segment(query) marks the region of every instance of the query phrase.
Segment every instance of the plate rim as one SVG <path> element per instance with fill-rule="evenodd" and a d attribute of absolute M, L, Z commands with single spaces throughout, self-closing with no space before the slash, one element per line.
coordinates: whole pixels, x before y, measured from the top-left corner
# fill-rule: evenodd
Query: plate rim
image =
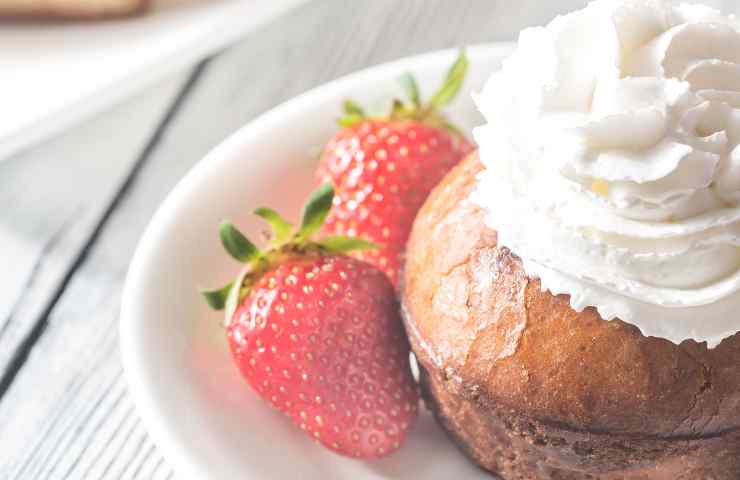
<path fill-rule="evenodd" d="M 148 367 L 138 353 L 143 348 L 137 334 L 137 318 L 133 313 L 137 304 L 137 285 L 143 283 L 158 238 L 164 234 L 179 205 L 198 179 L 227 159 L 243 144 L 269 130 L 284 117 L 298 110 L 304 109 L 306 104 L 317 103 L 336 94 L 341 87 L 368 81 L 368 78 L 388 76 L 392 72 L 408 68 L 422 69 L 429 65 L 454 57 L 460 49 L 450 48 L 404 57 L 364 68 L 330 81 L 283 102 L 245 124 L 212 149 L 179 180 L 155 211 L 138 242 L 124 282 L 119 318 L 119 346 L 123 370 L 129 393 L 146 430 L 160 452 L 178 474 L 188 478 L 208 478 L 208 466 L 197 460 L 197 456 L 190 455 L 187 440 L 176 435 L 168 425 L 167 414 L 151 391 L 145 378 L 137 372 Z M 469 58 L 506 58 L 513 50 L 514 42 L 491 42 L 465 47 Z"/>
<path fill-rule="evenodd" d="M 177 55 L 160 52 L 157 59 L 136 63 L 129 71 L 110 78 L 92 87 L 86 93 L 70 99 L 55 108 L 39 114 L 36 118 L 0 135 L 0 162 L 24 155 L 38 145 L 89 121 L 126 100 L 136 97 L 148 88 L 168 80 L 194 66 L 208 56 L 283 15 L 288 15 L 308 0 L 282 0 L 282 2 L 267 2 L 251 6 L 260 8 L 252 16 L 236 17 L 227 24 L 231 28 L 207 29 L 208 34 L 197 38 L 201 41 L 185 40 L 176 50 Z M 173 26 L 166 10 L 156 10 L 147 16 L 121 20 L 123 27 L 144 22 L 160 24 L 171 34 Z M 196 22 L 190 17 L 176 21 L 178 26 Z M 138 36 L 160 37 L 151 33 L 133 32 Z M 213 31 L 219 31 L 219 35 L 213 35 Z M 82 32 L 87 36 L 92 34 Z"/>

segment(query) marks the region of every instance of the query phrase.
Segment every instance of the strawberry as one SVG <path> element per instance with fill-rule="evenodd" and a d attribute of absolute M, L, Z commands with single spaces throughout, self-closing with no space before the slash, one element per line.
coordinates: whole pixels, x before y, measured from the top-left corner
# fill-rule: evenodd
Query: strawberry
<path fill-rule="evenodd" d="M 320 229 L 332 205 L 333 191 L 328 183 L 314 193 L 304 209 L 303 220 L 298 232 L 272 209 L 258 209 L 255 213 L 268 221 L 275 233 L 269 250 L 261 252 L 230 223 L 222 224 L 220 232 L 223 245 L 232 257 L 247 264 L 236 281 L 224 288 L 204 293 L 211 307 L 226 309 L 228 342 L 234 359 L 244 378 L 260 396 L 289 417 L 309 435 L 333 451 L 343 455 L 361 458 L 383 457 L 399 448 L 417 415 L 418 393 L 409 365 L 409 345 L 404 332 L 393 287 L 384 273 L 370 264 L 345 255 L 349 251 L 372 248 L 372 244 L 361 239 L 335 236 L 313 241 L 312 235 Z"/>
<path fill-rule="evenodd" d="M 475 148 L 438 110 L 454 98 L 463 83 L 468 64 L 465 54 L 461 52 L 441 87 L 426 104 L 422 104 L 417 84 L 411 74 L 404 75 L 401 80 L 410 98 L 410 102 L 394 101 L 391 115 L 384 117 L 368 117 L 360 107 L 350 101 L 344 102 L 346 116 L 339 120 L 343 127 L 326 146 L 321 157 L 318 174 L 322 181 L 332 183 L 336 190 L 334 206 L 323 228 L 324 233 L 363 237 L 381 246 L 378 250 L 356 252 L 355 256 L 374 264 L 385 271 L 395 286 L 405 246 L 415 215 L 434 186 L 458 163 Z"/>

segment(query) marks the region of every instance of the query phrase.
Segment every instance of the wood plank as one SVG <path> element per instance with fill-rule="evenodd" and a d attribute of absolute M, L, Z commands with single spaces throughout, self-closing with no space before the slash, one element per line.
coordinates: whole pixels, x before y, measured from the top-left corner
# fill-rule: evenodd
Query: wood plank
<path fill-rule="evenodd" d="M 136 164 L 152 133 L 183 86 L 187 74 L 178 74 L 146 94 L 90 121 L 86 126 L 72 131 L 27 153 L 0 164 L 0 242 L 4 247 L 0 252 L 0 263 L 5 267 L 0 274 L 0 389 L 0 397 L 14 374 L 14 363 L 20 362 L 24 344 L 32 341 L 44 324 L 44 317 L 54 303 L 58 293 L 79 261 L 96 230 L 131 170 Z"/>
<path fill-rule="evenodd" d="M 130 175 L 140 160 L 152 136 L 183 88 L 191 73 L 185 72 L 168 79 L 159 86 L 127 103 L 98 116 L 87 124 L 25 154 L 0 165 L 0 204 L 7 207 L 0 216 L 0 244 L 10 244 L 12 249 L 2 249 L 0 262 L 9 267 L 0 275 L 3 294 L 0 298 L 0 369 L 4 379 L 12 378 L 14 363 L 24 360 L 27 345 L 40 335 L 47 324 L 47 315 L 96 236 L 101 220 L 107 216 Z M 5 478 L 5 457 L 9 449 L 2 447 L 0 451 L 0 478 Z M 155 464 L 148 467 L 153 473 L 157 469 L 161 477 L 170 474 L 168 466 Z M 114 342 L 109 350 L 113 356 L 118 354 Z M 65 368 L 61 363 L 48 371 Z M 6 422 L 0 422 L 3 431 Z M 5 386 L 0 382 L 0 392 Z"/>
<path fill-rule="evenodd" d="M 148 438 L 125 391 L 117 348 L 117 308 L 124 272 L 138 238 L 157 205 L 187 169 L 230 132 L 276 104 L 321 83 L 365 66 L 410 54 L 462 44 L 512 38 L 523 26 L 545 22 L 557 12 L 585 5 L 585 0 L 566 0 L 559 2 L 483 0 L 452 2 L 441 0 L 418 0 L 399 2 L 387 0 L 364 1 L 359 15 L 357 2 L 330 0 L 311 3 L 250 36 L 243 42 L 212 61 L 142 166 L 141 172 L 123 193 L 115 210 L 107 217 L 99 235 L 49 313 L 49 323 L 0 405 L 0 479 L 43 478 L 168 478 L 173 474 Z M 64 213 L 72 219 L 73 208 L 64 207 Z M 8 217 L 0 212 L 0 225 Z M 42 195 L 35 188 L 28 195 Z M 65 223 L 49 223 L 59 229 Z M 6 182 L 0 169 L 0 184 Z M 49 172 L 46 166 L 37 172 Z"/>

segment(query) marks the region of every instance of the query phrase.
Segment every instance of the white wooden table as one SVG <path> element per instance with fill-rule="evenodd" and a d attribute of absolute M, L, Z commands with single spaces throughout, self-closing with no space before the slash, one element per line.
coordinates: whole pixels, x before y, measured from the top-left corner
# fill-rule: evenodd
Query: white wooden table
<path fill-rule="evenodd" d="M 158 204 L 187 170 L 224 137 L 259 114 L 304 91 L 349 72 L 381 62 L 429 50 L 483 42 L 514 39 L 520 28 L 545 22 L 556 14 L 582 6 L 587 0 L 315 0 L 248 36 L 239 44 L 171 78 L 151 90 L 0 165 L 0 479 L 172 479 L 175 475 L 149 438 L 127 394 L 119 358 L 117 331 L 119 297 L 126 269 L 138 239 Z M 735 0 L 715 0 L 713 5 L 737 9 Z"/>

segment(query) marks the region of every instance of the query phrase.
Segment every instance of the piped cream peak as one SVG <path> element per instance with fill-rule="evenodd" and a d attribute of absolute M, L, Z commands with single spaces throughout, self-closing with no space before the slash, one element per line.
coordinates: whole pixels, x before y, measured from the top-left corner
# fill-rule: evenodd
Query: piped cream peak
<path fill-rule="evenodd" d="M 575 310 L 595 306 L 605 320 L 617 318 L 638 326 L 645 335 L 662 337 L 677 343 L 687 339 L 707 342 L 711 348 L 740 329 L 740 202 L 740 26 L 735 19 L 703 6 L 683 5 L 676 7 L 662 0 L 597 0 L 578 12 L 556 18 L 546 27 L 523 30 L 516 50 L 499 73 L 494 74 L 476 100 L 488 123 L 474 131 L 485 167 L 473 199 L 489 211 L 485 222 L 498 232 L 498 241 L 522 258 L 527 274 L 541 279 L 543 287 L 556 294 L 567 293 Z"/>

